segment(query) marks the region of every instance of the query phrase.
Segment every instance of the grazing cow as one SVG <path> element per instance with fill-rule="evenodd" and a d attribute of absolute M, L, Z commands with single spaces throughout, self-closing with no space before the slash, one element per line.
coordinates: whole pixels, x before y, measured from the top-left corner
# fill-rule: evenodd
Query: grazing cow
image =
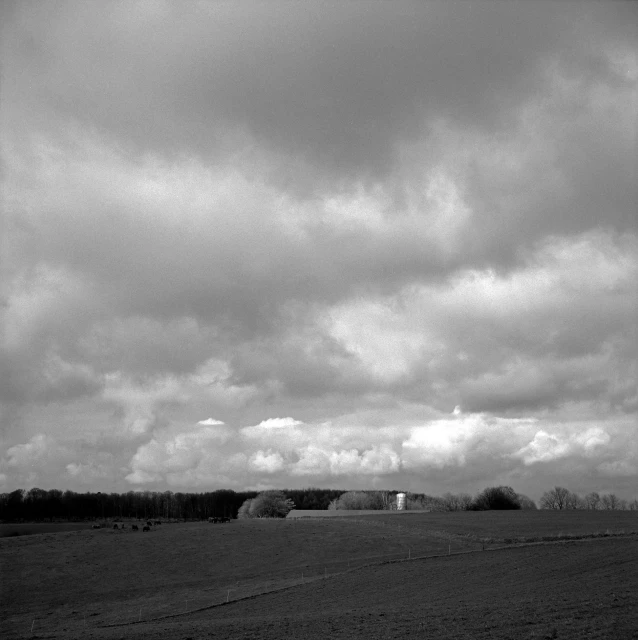
<path fill-rule="evenodd" d="M 116 524 L 114 524 L 113 527 L 113 529 L 118 529 L 118 525 Z"/>
<path fill-rule="evenodd" d="M 143 528 L 143 532 L 145 532 L 150 531 L 150 527 L 147 525 L 146 524 Z"/>
<path fill-rule="evenodd" d="M 151 527 L 153 523 L 151 521 L 147 521 L 147 526 Z"/>
<path fill-rule="evenodd" d="M 156 525 L 161 525 L 161 521 L 157 520 L 153 523 Z"/>
<path fill-rule="evenodd" d="M 230 517 L 223 517 L 221 520 L 222 523 L 230 523 L 231 520 Z"/>
<path fill-rule="evenodd" d="M 93 524 L 92 527 L 92 529 L 99 529 L 101 528 L 99 524 Z"/>
<path fill-rule="evenodd" d="M 138 531 L 138 526 L 134 524 L 132 526 L 132 530 L 134 531 Z"/>

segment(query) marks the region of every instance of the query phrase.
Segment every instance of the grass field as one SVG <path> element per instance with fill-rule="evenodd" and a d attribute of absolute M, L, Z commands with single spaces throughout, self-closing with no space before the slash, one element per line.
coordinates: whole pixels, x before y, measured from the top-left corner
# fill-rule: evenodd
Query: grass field
<path fill-rule="evenodd" d="M 433 513 L 406 512 L 399 521 L 392 513 L 376 516 L 369 520 L 371 526 L 402 527 L 407 532 L 424 531 L 431 534 L 438 531 L 454 539 L 462 538 L 479 542 L 498 543 L 536 541 L 545 537 L 549 538 L 575 536 L 602 535 L 608 532 L 638 532 L 638 512 L 626 511 L 599 511 L 565 510 L 563 511 L 492 511 L 470 512 Z M 368 522 L 367 518 L 359 520 L 363 523 Z"/>
<path fill-rule="evenodd" d="M 148 533 L 102 529 L 3 538 L 0 542 L 0 636 L 4 638 L 232 638 L 408 637 L 501 638 L 635 638 L 638 622 L 638 520 L 633 512 L 502 512 L 390 515 L 326 519 L 234 521 L 230 524 L 187 523 L 158 526 Z M 521 546 L 504 540 L 544 538 L 555 540 Z M 586 536 L 605 533 L 607 537 L 567 540 L 565 536 Z"/>
<path fill-rule="evenodd" d="M 93 523 L 86 523 L 66 522 L 64 523 L 28 523 L 6 524 L 0 524 L 0 538 L 7 537 L 13 537 L 25 535 L 34 535 L 46 533 L 56 533 L 68 531 L 76 531 L 90 529 Z"/>

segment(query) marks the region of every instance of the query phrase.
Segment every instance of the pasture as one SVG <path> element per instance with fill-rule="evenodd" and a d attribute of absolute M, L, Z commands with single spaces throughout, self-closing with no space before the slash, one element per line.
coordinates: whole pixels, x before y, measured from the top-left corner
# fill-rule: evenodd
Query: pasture
<path fill-rule="evenodd" d="M 89 522 L 55 522 L 53 523 L 24 523 L 0 524 L 0 538 L 27 535 L 34 535 L 46 533 L 56 533 L 68 531 L 77 531 L 90 529 L 93 523 Z"/>
<path fill-rule="evenodd" d="M 381 514 L 361 517 L 234 521 L 230 524 L 188 523 L 164 525 L 146 533 L 108 529 L 72 531 L 0 539 L 0 636 L 6 640 L 17 638 L 335 638 L 634 638 L 638 625 L 638 518 L 634 512 L 511 512 Z"/>

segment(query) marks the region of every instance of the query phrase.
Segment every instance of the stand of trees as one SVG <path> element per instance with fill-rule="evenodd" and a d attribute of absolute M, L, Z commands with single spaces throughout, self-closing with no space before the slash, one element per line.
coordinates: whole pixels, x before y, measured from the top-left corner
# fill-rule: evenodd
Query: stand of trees
<path fill-rule="evenodd" d="M 312 488 L 293 490 L 284 489 L 283 492 L 287 498 L 292 500 L 296 509 L 305 510 L 327 510 L 331 501 L 345 493 L 344 490 L 337 490 Z"/>
<path fill-rule="evenodd" d="M 31 521 L 114 519 L 118 518 L 204 520 L 210 517 L 227 517 L 236 518 L 240 507 L 245 501 L 257 497 L 258 491 L 237 492 L 230 490 L 196 493 L 150 492 L 104 493 L 98 492 L 78 493 L 69 491 L 33 489 L 27 491 L 21 490 L 0 494 L 0 521 L 10 522 Z M 296 509 L 327 509 L 331 501 L 342 494 L 343 490 L 310 488 L 295 490 L 284 490 L 285 498 L 291 500 Z"/>
<path fill-rule="evenodd" d="M 261 492 L 257 497 L 246 500 L 239 509 L 237 517 L 240 519 L 255 518 L 285 518 L 287 515 L 295 506 L 292 499 L 286 497 L 284 491 L 273 490 Z"/>
<path fill-rule="evenodd" d="M 600 495 L 598 492 L 592 492 L 582 497 L 575 493 L 563 487 L 556 486 L 551 490 L 546 492 L 542 495 L 540 503 L 542 509 L 563 510 L 570 509 L 593 510 L 627 510 L 638 511 L 638 500 L 628 501 L 620 498 L 613 493 Z"/>
<path fill-rule="evenodd" d="M 438 512 L 447 511 L 522 509 L 537 509 L 536 504 L 528 497 L 517 493 L 510 487 L 488 487 L 474 497 L 465 493 L 454 494 L 447 493 L 440 497 L 417 493 L 406 493 L 407 510 L 434 511 Z M 391 510 L 396 509 L 396 491 L 349 491 L 331 501 L 329 508 L 339 510 Z"/>
<path fill-rule="evenodd" d="M 180 519 L 189 520 L 206 519 L 210 517 L 236 517 L 238 509 L 245 500 L 256 496 L 258 492 L 235 492 L 231 490 L 220 490 L 206 493 L 154 492 L 100 493 L 77 493 L 70 491 L 51 490 L 47 491 L 35 488 L 28 491 L 17 490 L 7 494 L 0 494 L 0 520 L 10 522 L 28 521 L 81 520 L 129 518 L 142 519 Z"/>
<path fill-rule="evenodd" d="M 348 491 L 331 501 L 328 508 L 332 510 L 390 510 L 393 499 L 396 507 L 396 493 L 385 491 Z"/>

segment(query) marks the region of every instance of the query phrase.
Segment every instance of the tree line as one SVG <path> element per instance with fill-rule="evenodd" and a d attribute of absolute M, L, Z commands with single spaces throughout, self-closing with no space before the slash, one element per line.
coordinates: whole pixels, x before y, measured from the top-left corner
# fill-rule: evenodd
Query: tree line
<path fill-rule="evenodd" d="M 17 490 L 10 493 L 0 494 L 0 520 L 7 522 L 68 520 L 73 521 L 105 519 L 129 519 L 202 520 L 211 517 L 235 517 L 240 506 L 248 498 L 257 496 L 257 492 L 235 492 L 231 490 L 220 490 L 202 493 L 160 492 L 145 491 L 141 492 L 113 493 L 94 492 L 78 493 L 72 491 L 46 490 L 35 488 L 30 490 Z"/>
<path fill-rule="evenodd" d="M 5 522 L 66 520 L 75 521 L 101 519 L 155 519 L 204 520 L 210 517 L 227 517 L 236 518 L 239 508 L 245 501 L 259 495 L 256 491 L 237 492 L 224 489 L 203 493 L 135 491 L 124 493 L 110 493 L 96 492 L 78 493 L 71 491 L 33 489 L 27 491 L 22 489 L 0 495 L 0 520 Z M 327 509 L 331 501 L 342 494 L 344 490 L 311 488 L 295 490 L 285 490 L 286 498 L 291 500 L 297 509 Z"/>
<path fill-rule="evenodd" d="M 511 487 L 501 486 L 497 487 L 488 487 L 473 497 L 468 494 L 454 494 L 448 493 L 441 497 L 430 496 L 426 494 L 406 493 L 406 506 L 407 510 L 431 511 L 494 510 L 537 509 L 536 504 L 526 496 L 516 493 Z M 328 510 L 376 510 L 380 511 L 397 509 L 397 491 L 346 491 L 332 499 L 328 505 Z M 271 490 L 245 500 L 238 512 L 238 519 L 285 517 L 297 505 L 290 499 L 285 491 Z"/>
<path fill-rule="evenodd" d="M 537 509 L 536 504 L 525 495 L 516 493 L 511 487 L 504 486 L 486 488 L 474 496 L 466 493 L 447 493 L 440 497 L 419 493 L 406 492 L 406 510 L 434 511 L 438 512 L 447 511 L 494 510 Z M 393 510 L 397 508 L 397 491 L 351 491 L 344 493 L 330 503 L 329 509 L 340 510 Z"/>
<path fill-rule="evenodd" d="M 440 497 L 417 493 L 406 493 L 406 507 L 409 510 L 436 512 L 451 511 L 520 510 L 534 510 L 538 508 L 535 502 L 525 495 L 515 492 L 513 488 L 508 486 L 486 487 L 474 496 L 466 493 L 447 493 Z M 578 508 L 599 509 L 623 509 L 638 510 L 638 499 L 631 502 L 620 499 L 614 494 L 600 495 L 596 493 L 587 494 L 584 499 L 561 487 L 556 487 L 542 496 L 541 509 L 574 509 Z M 350 510 L 354 511 L 369 510 L 394 510 L 398 509 L 396 491 L 380 491 L 346 491 L 333 498 L 328 505 L 328 510 Z M 285 491 L 271 490 L 245 500 L 238 512 L 238 518 L 260 518 L 285 517 L 296 506 Z"/>
<path fill-rule="evenodd" d="M 134 491 L 124 493 L 76 492 L 34 488 L 27 491 L 22 489 L 0 495 L 0 521 L 11 522 L 68 520 L 72 521 L 125 518 L 129 519 L 204 520 L 210 517 L 227 517 L 236 518 L 242 505 L 262 495 L 255 491 L 237 492 L 225 489 L 202 493 Z M 406 505 L 409 510 L 440 511 L 454 511 L 496 509 L 537 509 L 536 503 L 526 496 L 515 492 L 511 487 L 488 487 L 476 495 L 447 493 L 442 496 L 408 492 Z M 345 509 L 364 510 L 387 510 L 395 508 L 397 491 L 352 491 L 312 488 L 281 491 L 285 507 L 278 506 L 279 511 L 294 508 L 304 510 Z M 600 495 L 594 491 L 582 497 L 562 487 L 555 487 L 541 496 L 540 505 L 541 509 L 575 509 L 638 510 L 638 500 L 629 501 L 619 498 L 614 493 Z M 264 500 L 246 507 L 242 514 L 246 517 L 259 517 Z"/>
<path fill-rule="evenodd" d="M 584 496 L 581 496 L 563 487 L 556 486 L 551 490 L 544 493 L 541 498 L 540 503 L 542 509 L 563 510 L 569 509 L 592 510 L 625 510 L 638 511 L 638 498 L 630 501 L 620 498 L 613 493 L 605 494 L 600 494 L 597 492 L 591 492 Z"/>

